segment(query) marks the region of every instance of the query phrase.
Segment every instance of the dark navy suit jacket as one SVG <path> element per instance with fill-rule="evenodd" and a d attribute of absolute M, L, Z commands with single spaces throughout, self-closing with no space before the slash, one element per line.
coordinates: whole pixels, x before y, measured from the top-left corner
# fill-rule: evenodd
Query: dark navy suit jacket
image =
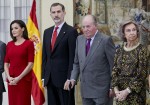
<path fill-rule="evenodd" d="M 44 79 L 44 83 L 45 87 L 47 85 L 49 80 L 57 87 L 62 88 L 64 87 L 64 84 L 67 79 L 70 79 L 70 76 L 73 66 L 74 57 L 75 53 L 76 39 L 78 35 L 77 30 L 70 26 L 66 23 L 64 23 L 60 31 L 55 43 L 53 51 L 52 52 L 50 45 L 51 47 L 51 39 L 54 27 L 54 26 L 49 28 L 44 31 L 43 42 L 43 46 L 42 63 L 42 78 Z"/>
<path fill-rule="evenodd" d="M 5 92 L 4 82 L 3 81 L 2 74 L 4 71 L 4 60 L 6 49 L 6 44 L 1 41 L 0 42 L 0 92 Z"/>

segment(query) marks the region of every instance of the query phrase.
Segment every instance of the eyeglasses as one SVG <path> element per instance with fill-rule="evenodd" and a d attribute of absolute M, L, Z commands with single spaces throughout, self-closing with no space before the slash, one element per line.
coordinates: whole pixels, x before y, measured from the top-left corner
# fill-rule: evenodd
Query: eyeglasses
<path fill-rule="evenodd" d="M 133 28 L 135 29 L 127 29 L 124 31 L 130 33 L 132 31 L 133 32 L 137 32 L 137 29 Z"/>

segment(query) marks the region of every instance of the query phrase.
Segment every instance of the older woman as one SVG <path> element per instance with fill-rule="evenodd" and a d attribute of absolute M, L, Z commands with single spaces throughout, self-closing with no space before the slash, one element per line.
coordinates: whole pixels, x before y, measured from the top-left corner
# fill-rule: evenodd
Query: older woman
<path fill-rule="evenodd" d="M 117 105 L 145 105 L 146 96 L 145 81 L 145 80 L 147 76 L 147 48 L 139 43 L 139 29 L 136 23 L 135 23 L 131 21 L 125 21 L 120 27 L 120 35 L 124 42 L 122 46 L 123 47 L 118 48 L 116 51 L 114 62 L 114 66 L 112 72 L 112 88 L 113 88 L 116 95 L 117 103 Z"/>

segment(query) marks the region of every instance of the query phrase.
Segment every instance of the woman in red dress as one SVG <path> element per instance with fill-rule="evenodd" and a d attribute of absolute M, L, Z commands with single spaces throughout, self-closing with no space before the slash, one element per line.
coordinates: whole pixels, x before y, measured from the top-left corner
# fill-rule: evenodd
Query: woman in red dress
<path fill-rule="evenodd" d="M 9 105 L 31 105 L 31 96 L 32 78 L 32 70 L 34 58 L 34 46 L 33 42 L 29 40 L 28 35 L 27 29 L 25 23 L 21 20 L 15 20 L 11 22 L 10 27 L 10 35 L 12 39 L 12 41 L 8 42 L 6 49 L 5 63 L 4 64 L 6 74 L 8 81 L 8 91 Z"/>

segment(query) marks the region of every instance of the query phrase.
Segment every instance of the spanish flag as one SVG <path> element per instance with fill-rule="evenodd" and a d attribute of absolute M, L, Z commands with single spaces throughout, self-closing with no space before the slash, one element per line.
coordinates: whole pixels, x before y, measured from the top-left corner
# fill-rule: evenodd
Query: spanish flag
<path fill-rule="evenodd" d="M 31 39 L 34 43 L 35 51 L 34 63 L 33 70 L 32 88 L 32 95 L 35 105 L 43 105 L 45 101 L 44 94 L 44 90 L 42 86 L 41 75 L 42 70 L 41 72 L 42 56 L 42 47 L 40 35 L 38 28 L 37 20 L 36 15 L 36 2 L 37 1 L 33 0 L 33 2 L 29 17 L 28 18 L 27 27 L 29 35 L 30 41 Z"/>

